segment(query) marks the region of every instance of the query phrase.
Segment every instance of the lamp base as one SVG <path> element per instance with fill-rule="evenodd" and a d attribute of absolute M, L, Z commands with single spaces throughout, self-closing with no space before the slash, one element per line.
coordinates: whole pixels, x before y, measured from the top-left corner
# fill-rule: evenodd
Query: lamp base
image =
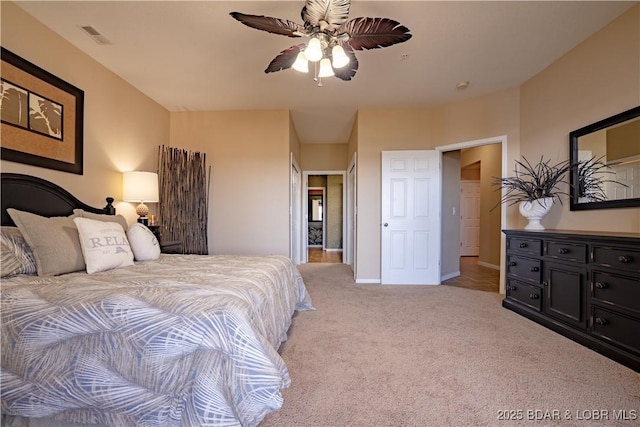
<path fill-rule="evenodd" d="M 138 216 L 137 222 L 142 224 L 146 226 L 150 225 L 149 224 L 149 220 L 148 217 L 144 216 L 145 217 L 140 216 L 139 218 Z"/>

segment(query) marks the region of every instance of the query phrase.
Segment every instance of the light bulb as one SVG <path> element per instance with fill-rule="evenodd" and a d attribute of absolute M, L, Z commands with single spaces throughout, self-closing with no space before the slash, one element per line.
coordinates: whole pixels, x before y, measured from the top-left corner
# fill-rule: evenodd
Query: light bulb
<path fill-rule="evenodd" d="M 308 66 L 308 62 L 304 54 L 304 52 L 299 52 L 293 65 L 291 67 L 297 71 L 304 73 L 308 73 L 309 69 Z"/>
<path fill-rule="evenodd" d="M 333 76 L 335 75 L 333 70 L 331 64 L 330 60 L 327 58 L 323 58 L 320 62 L 320 68 L 318 73 L 318 77 L 328 77 Z"/>
<path fill-rule="evenodd" d="M 350 61 L 349 57 L 345 53 L 344 49 L 339 45 L 335 45 L 332 49 L 332 59 L 333 57 L 332 64 L 333 68 L 341 68 L 347 65 Z"/>
<path fill-rule="evenodd" d="M 316 38 L 312 38 L 309 42 L 304 52 L 306 59 L 312 62 L 317 62 L 322 58 L 323 54 L 321 46 L 321 41 Z"/>

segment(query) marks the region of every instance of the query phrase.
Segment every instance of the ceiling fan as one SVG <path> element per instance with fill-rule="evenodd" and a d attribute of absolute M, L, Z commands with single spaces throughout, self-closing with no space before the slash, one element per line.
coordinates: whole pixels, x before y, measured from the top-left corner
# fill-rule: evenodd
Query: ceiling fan
<path fill-rule="evenodd" d="M 306 0 L 301 15 L 304 25 L 284 19 L 233 12 L 229 14 L 241 23 L 255 29 L 290 37 L 309 37 L 309 42 L 294 45 L 280 52 L 265 69 L 265 74 L 291 68 L 303 72 L 309 72 L 309 62 L 314 63 L 315 73 L 314 78 L 321 87 L 323 77 L 335 76 L 344 81 L 349 81 L 354 77 L 358 69 L 358 61 L 353 50 L 381 48 L 404 42 L 412 38 L 408 28 L 389 18 L 378 18 L 360 17 L 348 20 L 348 16 L 351 0 Z"/>

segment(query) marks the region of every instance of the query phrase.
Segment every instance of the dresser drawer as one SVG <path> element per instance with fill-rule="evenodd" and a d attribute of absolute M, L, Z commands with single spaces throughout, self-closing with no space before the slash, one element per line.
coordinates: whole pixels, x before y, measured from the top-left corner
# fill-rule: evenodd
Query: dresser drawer
<path fill-rule="evenodd" d="M 640 354 L 640 319 L 624 315 L 596 306 L 592 306 L 592 334 L 615 344 L 626 349 Z"/>
<path fill-rule="evenodd" d="M 542 255 L 542 241 L 538 239 L 533 239 L 517 237 L 509 237 L 507 240 L 507 250 L 524 254 L 528 254 L 538 256 Z"/>
<path fill-rule="evenodd" d="M 521 282 L 513 279 L 507 279 L 507 283 L 506 296 L 537 311 L 541 311 L 542 305 L 542 289 L 539 287 Z"/>
<path fill-rule="evenodd" d="M 587 259 L 587 244 L 578 244 L 556 241 L 547 241 L 546 246 L 545 255 L 554 259 L 559 260 L 574 261 L 572 262 L 586 263 Z"/>
<path fill-rule="evenodd" d="M 541 283 L 541 260 L 518 256 L 508 255 L 507 258 L 507 273 L 526 279 L 530 280 L 536 283 Z"/>
<path fill-rule="evenodd" d="M 592 262 L 597 265 L 635 272 L 640 272 L 640 251 L 625 248 L 607 247 L 608 246 L 593 245 L 593 258 Z"/>
<path fill-rule="evenodd" d="M 592 274 L 592 279 L 591 294 L 592 298 L 608 303 L 634 310 L 640 313 L 640 279 L 594 270 Z"/>

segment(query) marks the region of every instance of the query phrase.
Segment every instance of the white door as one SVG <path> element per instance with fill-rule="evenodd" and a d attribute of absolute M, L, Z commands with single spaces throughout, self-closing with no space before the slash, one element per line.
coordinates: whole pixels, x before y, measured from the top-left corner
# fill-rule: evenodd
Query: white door
<path fill-rule="evenodd" d="M 291 155 L 291 175 L 290 179 L 291 183 L 290 196 L 290 224 L 291 228 L 290 235 L 290 256 L 295 265 L 301 264 L 301 219 L 302 215 L 301 208 L 301 174 L 300 169 L 292 153 Z"/>
<path fill-rule="evenodd" d="M 477 181 L 461 181 L 460 214 L 461 219 L 460 226 L 460 256 L 479 256 L 480 213 L 480 183 Z"/>
<path fill-rule="evenodd" d="M 440 208 L 441 204 L 440 189 L 441 172 L 440 167 L 440 152 L 433 150 L 418 150 L 414 151 L 382 151 L 381 234 L 381 284 L 406 284 L 435 285 L 440 283 Z"/>

